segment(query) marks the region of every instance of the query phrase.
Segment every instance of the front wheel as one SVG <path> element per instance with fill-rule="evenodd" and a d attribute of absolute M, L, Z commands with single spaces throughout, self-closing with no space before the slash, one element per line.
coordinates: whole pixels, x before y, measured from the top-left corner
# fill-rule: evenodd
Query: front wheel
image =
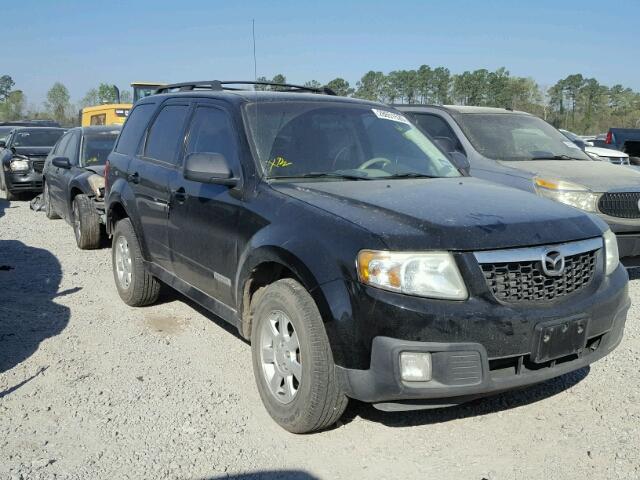
<path fill-rule="evenodd" d="M 142 255 L 138 240 L 130 220 L 126 218 L 119 221 L 116 225 L 112 242 L 112 262 L 114 278 L 119 295 L 124 302 L 131 306 L 144 306 L 154 303 L 159 296 L 160 284 L 144 267 Z"/>
<path fill-rule="evenodd" d="M 277 423 L 292 433 L 306 433 L 323 429 L 335 423 L 343 413 L 349 400 L 339 387 L 335 374 L 335 368 L 329 343 L 321 316 L 314 301 L 305 288 L 293 279 L 281 279 L 256 294 L 251 338 L 254 373 L 261 398 L 268 412 Z"/>
<path fill-rule="evenodd" d="M 55 210 L 52 203 L 51 194 L 47 181 L 45 179 L 43 195 L 44 200 L 45 214 L 48 219 L 59 219 L 60 217 Z"/>
<path fill-rule="evenodd" d="M 79 194 L 74 197 L 72 205 L 72 216 L 74 232 L 77 244 L 80 249 L 95 249 L 99 247 L 101 238 L 100 221 L 99 216 L 90 198 L 87 195 Z"/>

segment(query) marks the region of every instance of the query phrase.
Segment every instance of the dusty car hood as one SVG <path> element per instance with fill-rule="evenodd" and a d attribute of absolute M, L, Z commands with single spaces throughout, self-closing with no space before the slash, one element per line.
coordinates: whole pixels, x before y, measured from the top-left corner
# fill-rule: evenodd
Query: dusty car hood
<path fill-rule="evenodd" d="M 50 151 L 53 147 L 15 147 L 15 151 L 17 155 L 30 156 L 28 157 L 36 156 L 40 156 L 42 157 L 47 156 Z"/>
<path fill-rule="evenodd" d="M 605 157 L 628 158 L 629 154 L 614 149 L 610 149 L 598 147 L 587 146 L 585 149 L 586 152 Z"/>
<path fill-rule="evenodd" d="M 463 178 L 324 182 L 275 183 L 271 186 L 278 191 L 343 218 L 379 236 L 390 249 L 416 249 L 475 250 L 558 243 L 598 236 L 606 227 L 599 219 L 567 206 L 521 191 L 473 178 Z"/>
<path fill-rule="evenodd" d="M 595 192 L 620 191 L 640 191 L 640 173 L 604 162 L 593 161 L 549 160 L 538 160 L 536 161 L 500 161 L 501 165 L 529 173 L 533 176 L 564 180 L 579 184 L 586 187 Z"/>

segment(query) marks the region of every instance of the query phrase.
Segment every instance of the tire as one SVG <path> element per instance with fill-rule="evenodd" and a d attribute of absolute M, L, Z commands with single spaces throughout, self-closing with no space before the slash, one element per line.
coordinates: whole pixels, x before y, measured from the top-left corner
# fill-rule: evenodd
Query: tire
<path fill-rule="evenodd" d="M 5 185 L 5 199 L 8 201 L 14 201 L 18 198 L 16 193 L 11 192 Z"/>
<path fill-rule="evenodd" d="M 155 302 L 159 296 L 160 284 L 144 267 L 141 251 L 138 240 L 130 220 L 126 218 L 119 221 L 116 225 L 112 242 L 112 263 L 115 283 L 120 297 L 129 306 L 142 306 L 149 305 Z M 124 250 L 126 247 L 126 255 Z"/>
<path fill-rule="evenodd" d="M 55 210 L 52 204 L 50 191 L 46 180 L 44 184 L 43 195 L 45 206 L 45 214 L 48 219 L 60 219 L 60 217 Z"/>
<path fill-rule="evenodd" d="M 83 194 L 79 194 L 74 197 L 72 204 L 72 223 L 77 244 L 80 249 L 97 249 L 100 245 L 101 239 L 100 218 L 94 207 L 91 198 Z"/>
<path fill-rule="evenodd" d="M 347 406 L 348 400 L 338 385 L 331 350 L 322 319 L 314 301 L 305 288 L 293 279 L 282 279 L 268 286 L 254 296 L 252 333 L 251 338 L 254 374 L 261 399 L 271 417 L 283 428 L 293 433 L 308 433 L 329 427 L 339 419 Z M 278 338 L 284 340 L 285 347 L 274 347 Z M 277 330 L 273 324 L 278 324 L 282 336 L 272 337 Z M 292 341 L 294 331 L 298 341 Z"/>

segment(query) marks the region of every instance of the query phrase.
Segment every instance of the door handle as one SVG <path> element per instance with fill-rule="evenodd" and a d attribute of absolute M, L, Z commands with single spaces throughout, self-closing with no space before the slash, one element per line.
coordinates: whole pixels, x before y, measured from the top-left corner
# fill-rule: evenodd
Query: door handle
<path fill-rule="evenodd" d="M 181 187 L 176 190 L 173 191 L 172 194 L 176 201 L 180 204 L 184 203 L 188 196 L 184 188 L 185 187 Z"/>
<path fill-rule="evenodd" d="M 139 176 L 138 172 L 134 172 L 133 174 L 129 174 L 127 177 L 127 180 L 132 183 L 137 184 L 139 183 Z"/>

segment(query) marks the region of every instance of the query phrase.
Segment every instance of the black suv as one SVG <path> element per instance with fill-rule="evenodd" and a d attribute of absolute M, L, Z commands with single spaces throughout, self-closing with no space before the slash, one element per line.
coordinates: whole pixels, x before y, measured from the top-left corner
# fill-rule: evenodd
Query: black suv
<path fill-rule="evenodd" d="M 113 237 L 112 254 L 115 283 L 123 301 L 137 307 L 155 302 L 162 281 L 236 326 L 243 337 L 251 340 L 255 379 L 265 407 L 278 423 L 292 432 L 308 432 L 331 425 L 342 415 L 349 397 L 372 403 L 384 410 L 404 410 L 456 404 L 484 395 L 532 384 L 581 368 L 611 352 L 621 340 L 629 303 L 626 271 L 619 264 L 616 239 L 601 219 L 535 195 L 468 177 L 455 168 L 446 155 L 399 112 L 382 104 L 333 96 L 327 89 L 310 93 L 303 87 L 279 86 L 283 91 L 244 91 L 227 81 L 171 85 L 136 103 L 106 164 L 107 230 Z"/>

